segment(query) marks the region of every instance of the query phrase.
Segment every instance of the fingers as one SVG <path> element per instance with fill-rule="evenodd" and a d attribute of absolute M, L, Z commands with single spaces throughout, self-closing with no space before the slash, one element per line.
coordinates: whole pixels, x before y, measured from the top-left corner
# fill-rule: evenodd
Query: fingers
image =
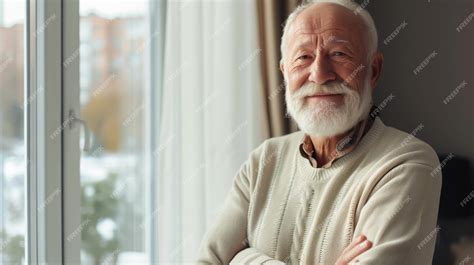
<path fill-rule="evenodd" d="M 355 246 L 350 250 L 343 255 L 343 260 L 347 262 L 349 262 L 356 258 L 358 256 L 366 251 L 371 248 L 372 244 L 372 242 L 368 240 L 364 240 L 364 241 Z"/>
<path fill-rule="evenodd" d="M 347 252 L 353 248 L 357 245 L 363 242 L 367 239 L 364 235 L 362 235 L 358 237 L 353 241 L 343 250 L 342 255 L 343 255 Z"/>
<path fill-rule="evenodd" d="M 358 256 L 372 247 L 372 242 L 368 240 L 367 239 L 364 235 L 362 235 L 358 237 L 347 246 L 343 251 L 336 264 L 339 265 L 346 265 L 350 262 L 352 261 Z"/>

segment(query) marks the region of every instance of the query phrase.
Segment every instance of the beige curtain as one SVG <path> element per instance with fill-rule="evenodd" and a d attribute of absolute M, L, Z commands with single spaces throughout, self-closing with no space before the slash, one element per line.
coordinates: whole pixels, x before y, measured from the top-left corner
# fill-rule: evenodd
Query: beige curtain
<path fill-rule="evenodd" d="M 285 89 L 282 75 L 279 69 L 280 53 L 280 43 L 284 22 L 289 14 L 302 0 L 282 0 L 278 1 L 270 0 L 257 0 L 257 12 L 259 23 L 259 39 L 261 51 L 262 88 L 264 91 L 264 103 L 270 133 L 270 137 L 279 136 L 293 132 L 297 130 L 297 126 L 291 118 L 286 116 L 286 110 L 284 98 Z"/>

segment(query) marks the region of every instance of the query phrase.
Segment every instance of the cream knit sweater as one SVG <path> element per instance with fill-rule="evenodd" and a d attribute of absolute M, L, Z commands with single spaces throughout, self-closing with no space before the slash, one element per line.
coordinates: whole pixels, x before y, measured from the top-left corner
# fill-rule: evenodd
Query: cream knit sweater
<path fill-rule="evenodd" d="M 384 125 L 380 118 L 376 118 L 373 125 L 354 150 L 338 160 L 329 168 L 314 168 L 299 152 L 298 148 L 304 134 L 299 132 L 267 140 L 252 152 L 235 177 L 232 188 L 226 199 L 223 210 L 205 236 L 199 254 L 198 263 L 215 264 L 242 263 L 263 264 L 334 264 L 344 248 L 357 236 L 364 234 L 373 242 L 373 247 L 359 256 L 360 264 L 407 264 L 412 265 L 431 264 L 438 228 L 436 224 L 441 186 L 441 174 L 438 168 L 439 161 L 434 151 L 429 145 L 406 133 Z"/>

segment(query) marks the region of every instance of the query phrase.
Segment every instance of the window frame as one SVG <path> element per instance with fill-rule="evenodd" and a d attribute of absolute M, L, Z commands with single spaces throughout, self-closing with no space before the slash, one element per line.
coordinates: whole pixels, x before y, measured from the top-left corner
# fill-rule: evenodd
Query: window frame
<path fill-rule="evenodd" d="M 158 135 L 160 131 L 161 117 L 161 108 L 158 108 L 156 102 L 161 102 L 163 89 L 164 49 L 166 25 L 166 1 L 157 1 L 149 0 L 150 6 L 150 19 L 149 28 L 150 44 L 146 51 L 150 54 L 148 62 L 149 66 L 147 69 L 147 89 L 146 87 L 148 101 L 146 103 L 147 112 L 147 117 L 149 128 L 146 128 L 146 136 L 149 147 L 145 156 L 147 160 L 148 170 L 146 178 L 149 187 L 148 206 L 149 212 L 153 215 L 160 204 L 158 190 L 159 192 L 158 170 L 159 166 L 155 154 L 157 149 L 159 148 Z M 154 218 L 148 225 L 149 232 L 147 242 L 148 249 L 147 250 L 150 254 L 150 261 L 153 265 L 159 261 L 159 255 L 157 237 L 158 239 L 158 228 L 160 224 L 158 218 Z"/>
<path fill-rule="evenodd" d="M 81 194 L 80 171 L 80 161 L 81 151 L 79 145 L 81 129 L 78 125 L 71 121 L 71 127 L 63 131 L 63 144 L 62 148 L 63 152 L 63 188 L 64 192 L 63 201 L 63 256 L 64 264 L 80 264 L 81 236 Z M 80 69 L 80 57 L 78 52 L 80 47 L 79 20 L 79 1 L 63 1 L 63 17 L 67 18 L 62 21 L 62 36 L 61 40 L 62 52 L 62 61 L 61 68 L 63 77 L 62 82 L 63 93 L 62 98 L 62 114 L 66 119 L 71 119 L 70 112 L 73 111 L 75 116 L 79 118 L 80 112 L 80 83 L 79 79 Z"/>
<path fill-rule="evenodd" d="M 52 137 L 51 133 L 61 127 L 63 118 L 61 112 L 61 87 L 62 73 L 60 68 L 61 62 L 61 25 L 62 13 L 60 0 L 26 0 L 25 47 L 25 99 L 31 99 L 26 106 L 25 131 L 27 168 L 26 183 L 26 204 L 27 230 L 25 244 L 26 264 L 63 263 L 62 248 L 62 189 L 62 137 L 61 133 Z"/>

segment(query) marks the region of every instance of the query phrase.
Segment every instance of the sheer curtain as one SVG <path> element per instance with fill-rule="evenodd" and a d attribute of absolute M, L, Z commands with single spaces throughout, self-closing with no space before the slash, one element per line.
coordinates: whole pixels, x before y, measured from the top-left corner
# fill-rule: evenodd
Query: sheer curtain
<path fill-rule="evenodd" d="M 154 155 L 158 168 L 156 193 L 156 206 L 152 214 L 157 230 L 158 262 L 189 262 L 193 261 L 205 231 L 216 215 L 230 187 L 235 174 L 252 149 L 259 145 L 269 134 L 263 103 L 264 97 L 261 86 L 260 57 L 262 51 L 258 46 L 258 25 L 255 0 L 223 0 L 221 1 L 168 1 L 166 9 L 166 25 L 164 70 L 159 143 Z"/>

